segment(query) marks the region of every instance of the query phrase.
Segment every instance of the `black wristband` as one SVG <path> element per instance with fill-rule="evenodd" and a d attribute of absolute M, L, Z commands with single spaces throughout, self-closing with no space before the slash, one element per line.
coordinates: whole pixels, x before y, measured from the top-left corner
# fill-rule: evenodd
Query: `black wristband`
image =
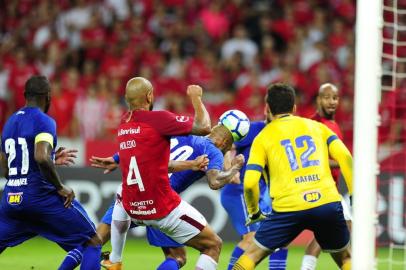
<path fill-rule="evenodd" d="M 254 220 L 260 217 L 262 213 L 261 210 L 258 210 L 258 212 L 254 214 L 250 217 L 253 221 Z"/>

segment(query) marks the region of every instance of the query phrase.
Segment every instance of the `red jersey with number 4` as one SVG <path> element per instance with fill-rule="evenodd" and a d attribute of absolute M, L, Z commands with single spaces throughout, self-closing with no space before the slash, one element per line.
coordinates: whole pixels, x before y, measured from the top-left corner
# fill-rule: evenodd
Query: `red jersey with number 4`
<path fill-rule="evenodd" d="M 170 186 L 168 175 L 168 165 L 170 153 L 170 136 L 189 134 L 192 130 L 193 118 L 185 116 L 179 116 L 166 111 L 133 111 L 126 115 L 123 119 L 118 129 L 118 135 L 120 162 L 120 166 L 122 173 L 122 183 L 123 188 L 122 197 L 122 203 L 127 213 L 133 218 L 143 220 L 159 219 L 164 217 L 169 214 L 172 210 L 178 206 L 181 200 L 179 196 Z"/>
<path fill-rule="evenodd" d="M 340 128 L 337 123 L 333 120 L 321 117 L 320 115 L 316 113 L 316 114 L 311 117 L 311 119 L 324 124 L 338 136 L 340 140 L 343 140 L 343 136 Z M 340 171 L 338 168 L 331 168 L 331 172 L 334 180 L 336 183 L 338 189 L 339 176 L 340 172 Z"/>

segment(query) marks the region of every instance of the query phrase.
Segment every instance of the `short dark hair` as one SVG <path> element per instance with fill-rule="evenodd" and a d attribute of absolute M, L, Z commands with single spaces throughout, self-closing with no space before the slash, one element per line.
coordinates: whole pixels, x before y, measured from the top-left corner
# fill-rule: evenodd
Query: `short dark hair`
<path fill-rule="evenodd" d="M 51 88 L 48 80 L 45 76 L 39 75 L 35 75 L 30 77 L 27 81 L 25 85 L 24 96 L 26 99 L 35 98 L 33 97 L 43 96 L 47 95 L 50 91 Z"/>
<path fill-rule="evenodd" d="M 295 102 L 295 90 L 289 85 L 281 83 L 275 83 L 277 84 L 272 84 L 268 87 L 267 96 L 267 103 L 269 107 L 272 114 L 275 115 L 286 113 L 292 113 Z"/>

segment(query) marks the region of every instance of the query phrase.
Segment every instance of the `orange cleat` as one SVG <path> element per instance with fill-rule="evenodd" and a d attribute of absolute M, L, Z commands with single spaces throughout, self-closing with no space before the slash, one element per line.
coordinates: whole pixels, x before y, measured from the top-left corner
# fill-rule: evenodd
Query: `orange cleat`
<path fill-rule="evenodd" d="M 124 269 L 122 267 L 122 263 L 120 262 L 114 263 L 109 260 L 102 260 L 100 264 L 101 264 L 101 266 L 107 270 L 120 270 Z"/>

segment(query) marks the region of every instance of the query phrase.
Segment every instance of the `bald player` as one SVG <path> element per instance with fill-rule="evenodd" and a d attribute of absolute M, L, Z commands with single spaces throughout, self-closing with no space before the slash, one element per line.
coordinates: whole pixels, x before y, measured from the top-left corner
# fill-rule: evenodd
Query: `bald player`
<path fill-rule="evenodd" d="M 344 140 L 340 128 L 334 119 L 335 114 L 339 104 L 339 92 L 337 87 L 334 84 L 326 83 L 320 86 L 316 102 L 317 102 L 317 110 L 311 119 L 322 123 L 328 127 L 337 135 L 340 140 Z M 301 270 L 316 270 L 317 260 L 322 250 L 314 237 L 307 246 L 305 252 L 302 262 Z M 332 175 L 338 189 L 338 184 L 340 172 L 338 164 L 335 160 L 329 160 Z M 351 227 L 351 218 L 352 220 L 350 209 L 344 200 L 342 200 L 343 213 L 349 227 Z"/>
<path fill-rule="evenodd" d="M 202 252 L 196 264 L 196 269 L 216 270 L 221 247 L 221 240 L 210 227 L 204 217 L 194 208 L 186 202 L 171 188 L 168 176 L 168 163 L 170 155 L 170 137 L 190 134 L 205 135 L 210 132 L 210 117 L 202 102 L 202 88 L 194 84 L 187 87 L 187 94 L 190 98 L 195 112 L 195 118 L 184 116 L 176 115 L 166 111 L 152 111 L 154 98 L 152 84 L 144 78 L 138 77 L 130 79 L 126 86 L 125 98 L 130 110 L 119 125 L 117 138 L 119 145 L 120 168 L 122 173 L 122 193 L 117 200 L 118 204 L 123 207 L 134 223 L 143 226 L 152 226 L 158 228 L 177 242 L 193 247 Z M 114 220 L 127 220 L 125 216 L 120 217 L 114 210 L 113 214 Z"/>
<path fill-rule="evenodd" d="M 224 159 L 223 154 L 229 151 L 233 142 L 233 138 L 230 131 L 224 125 L 216 125 L 207 137 L 190 135 L 188 136 L 177 136 L 171 138 L 171 162 L 190 162 L 194 160 L 198 157 L 207 156 L 208 162 L 206 170 L 186 170 L 175 172 L 169 176 L 171 187 L 179 194 L 185 190 L 194 183 L 206 175 L 210 189 L 217 190 L 222 188 L 225 184 L 239 182 L 238 177 L 234 178 L 238 173 L 244 163 L 244 157 L 238 154 L 231 163 L 231 167 L 227 170 L 223 170 L 224 164 Z M 121 265 L 122 253 L 126 235 L 126 230 L 129 228 L 130 222 L 129 216 L 126 220 L 115 220 L 112 216 L 113 212 L 124 211 L 119 205 L 113 204 L 106 213 L 102 221 L 107 226 L 111 227 L 111 238 L 112 250 L 109 260 L 103 260 L 101 264 L 107 269 L 114 270 L 121 269 L 115 265 Z M 165 261 L 158 266 L 156 270 L 170 270 L 179 269 L 185 265 L 186 261 L 186 251 L 183 245 L 176 242 L 157 229 L 147 227 L 147 238 L 149 243 L 154 246 L 161 247 L 165 256 Z M 92 159 L 92 166 L 102 168 L 109 171 L 114 170 L 119 162 L 119 156 L 116 155 L 108 158 L 98 158 Z"/>

